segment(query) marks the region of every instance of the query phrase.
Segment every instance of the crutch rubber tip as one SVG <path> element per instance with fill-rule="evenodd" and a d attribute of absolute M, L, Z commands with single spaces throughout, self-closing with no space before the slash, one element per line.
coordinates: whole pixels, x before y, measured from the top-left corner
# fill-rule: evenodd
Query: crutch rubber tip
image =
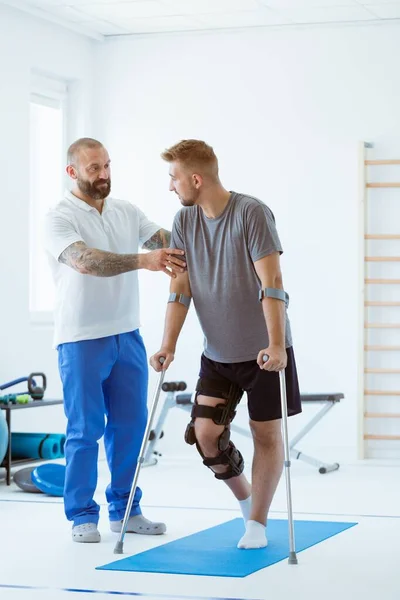
<path fill-rule="evenodd" d="M 288 564 L 292 565 L 297 564 L 298 564 L 298 560 L 295 552 L 291 552 L 289 553 Z"/>
<path fill-rule="evenodd" d="M 118 541 L 114 549 L 114 554 L 123 554 L 123 543 L 122 541 Z"/>

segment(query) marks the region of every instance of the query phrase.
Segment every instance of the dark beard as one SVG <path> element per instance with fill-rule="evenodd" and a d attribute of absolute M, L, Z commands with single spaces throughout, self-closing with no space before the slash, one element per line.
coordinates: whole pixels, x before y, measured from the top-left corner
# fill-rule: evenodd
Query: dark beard
<path fill-rule="evenodd" d="M 78 178 L 77 183 L 78 187 L 82 193 L 94 200 L 102 200 L 106 198 L 110 194 L 111 186 L 111 180 L 100 180 L 90 183 L 89 181 Z M 105 186 L 100 186 L 101 183 L 108 184 Z"/>

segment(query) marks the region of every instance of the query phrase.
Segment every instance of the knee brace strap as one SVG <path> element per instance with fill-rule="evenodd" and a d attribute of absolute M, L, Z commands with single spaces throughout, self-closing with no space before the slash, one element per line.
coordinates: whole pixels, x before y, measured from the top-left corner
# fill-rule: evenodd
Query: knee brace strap
<path fill-rule="evenodd" d="M 198 418 L 209 418 L 213 420 L 215 424 L 220 425 L 229 424 L 233 419 L 235 415 L 235 410 L 243 394 L 243 390 L 238 385 L 225 380 L 215 380 L 207 378 L 200 378 L 197 383 L 196 388 L 196 397 L 201 394 L 214 396 L 227 400 L 226 404 L 219 404 L 215 407 L 211 407 L 198 404 L 196 399 L 191 414 L 192 419 Z"/>
<path fill-rule="evenodd" d="M 192 420 L 199 418 L 208 418 L 213 420 L 216 425 L 227 425 L 232 421 L 236 414 L 235 408 L 237 403 L 228 401 L 227 404 L 219 404 L 215 407 L 200 405 L 196 403 L 192 408 L 191 414 Z"/>
<path fill-rule="evenodd" d="M 244 471 L 244 461 L 240 452 L 230 440 L 228 447 L 216 457 L 203 459 L 203 464 L 211 469 L 212 466 L 223 465 L 229 465 L 230 468 L 225 473 L 214 473 L 216 479 L 226 480 L 239 475 Z"/>
<path fill-rule="evenodd" d="M 214 475 L 219 479 L 228 479 L 241 473 L 244 467 L 242 456 L 230 440 L 230 432 L 229 425 L 236 414 L 236 408 L 243 394 L 243 390 L 237 385 L 228 381 L 214 380 L 206 378 L 199 378 L 196 388 L 197 392 L 195 402 L 192 408 L 191 416 L 191 420 L 186 429 L 185 434 L 185 442 L 191 445 L 196 444 L 197 449 L 203 459 L 203 463 L 207 466 L 214 464 L 230 465 L 230 468 L 224 473 Z M 218 439 L 218 450 L 220 453 L 217 457 L 208 459 L 203 454 L 197 439 L 194 425 L 196 418 L 207 418 L 212 419 L 215 424 L 225 427 Z M 228 402 L 219 404 L 215 407 L 203 405 L 199 405 L 197 401 L 197 394 L 205 393 L 213 395 L 220 394 Z"/>
<path fill-rule="evenodd" d="M 234 400 L 239 401 L 243 394 L 243 390 L 237 384 L 229 382 L 228 380 L 216 380 L 205 377 L 199 377 L 196 387 L 196 392 L 200 395 L 202 394 L 210 396 L 217 395 L 216 397 L 220 397 L 227 400 L 231 399 Z"/>

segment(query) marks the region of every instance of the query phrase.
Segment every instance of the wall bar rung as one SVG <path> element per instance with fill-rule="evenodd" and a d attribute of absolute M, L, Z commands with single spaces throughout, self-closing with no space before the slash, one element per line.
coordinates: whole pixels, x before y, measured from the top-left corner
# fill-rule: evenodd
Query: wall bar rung
<path fill-rule="evenodd" d="M 390 279 L 370 278 L 366 278 L 365 281 L 366 284 L 382 284 L 386 285 L 389 284 L 400 284 L 400 279 Z"/>
<path fill-rule="evenodd" d="M 365 323 L 365 328 L 368 329 L 400 329 L 400 323 Z"/>
<path fill-rule="evenodd" d="M 400 159 L 380 159 L 378 160 L 365 160 L 365 165 L 370 166 L 374 165 L 378 166 L 383 165 L 400 165 Z"/>
<path fill-rule="evenodd" d="M 400 307 L 400 301 L 365 301 L 363 306 L 367 306 L 380 307 L 378 306 L 385 307 Z"/>
<path fill-rule="evenodd" d="M 400 440 L 400 435 L 387 435 L 369 434 L 365 434 L 364 437 L 365 440 Z"/>
<path fill-rule="evenodd" d="M 365 345 L 364 348 L 365 351 L 400 351 L 400 346 L 380 345 Z"/>
<path fill-rule="evenodd" d="M 367 412 L 364 414 L 365 418 L 400 418 L 400 413 L 373 413 Z"/>
<path fill-rule="evenodd" d="M 372 183 L 367 183 L 366 186 L 368 188 L 400 188 L 400 182 L 370 182 Z"/>
<path fill-rule="evenodd" d="M 380 390 L 365 390 L 364 393 L 365 396 L 391 396 L 395 397 L 396 396 L 400 396 L 400 391 L 390 391 L 384 390 L 386 391 Z"/>
<path fill-rule="evenodd" d="M 395 369 L 375 368 L 366 368 L 365 367 L 364 372 L 370 374 L 400 374 L 400 369 Z"/>
<path fill-rule="evenodd" d="M 398 262 L 400 261 L 400 257 L 396 256 L 369 256 L 364 259 L 368 262 Z"/>
<path fill-rule="evenodd" d="M 400 240 L 400 234 L 364 234 L 364 239 L 385 240 Z"/>

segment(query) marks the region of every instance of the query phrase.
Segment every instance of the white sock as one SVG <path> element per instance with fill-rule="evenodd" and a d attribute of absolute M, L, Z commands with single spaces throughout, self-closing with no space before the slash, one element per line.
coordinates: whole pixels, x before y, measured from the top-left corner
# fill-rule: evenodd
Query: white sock
<path fill-rule="evenodd" d="M 246 524 L 249 519 L 251 511 L 251 505 L 252 501 L 251 494 L 247 499 L 240 501 L 239 502 L 239 503 L 243 517 L 244 523 Z"/>
<path fill-rule="evenodd" d="M 262 524 L 256 521 L 248 520 L 246 526 L 246 532 L 244 536 L 240 539 L 237 545 L 238 548 L 247 549 L 251 549 L 267 547 L 268 543 L 266 535 L 266 527 Z"/>

